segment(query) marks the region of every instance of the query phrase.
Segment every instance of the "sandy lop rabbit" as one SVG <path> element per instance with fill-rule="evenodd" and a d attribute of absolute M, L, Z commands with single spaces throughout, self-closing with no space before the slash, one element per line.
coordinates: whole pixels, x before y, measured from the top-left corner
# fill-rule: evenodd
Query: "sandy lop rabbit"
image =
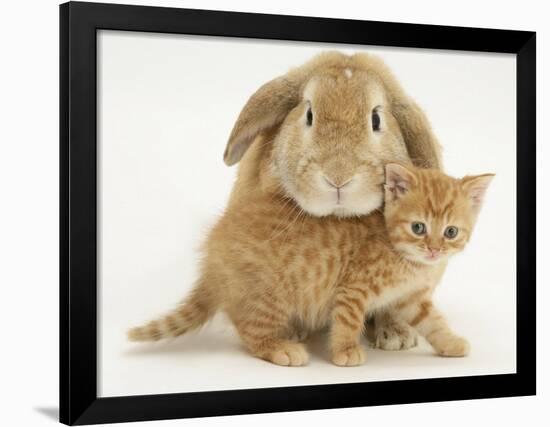
<path fill-rule="evenodd" d="M 241 161 L 237 179 L 224 215 L 212 229 L 205 243 L 201 274 L 191 295 L 174 310 L 163 317 L 129 331 L 129 339 L 136 341 L 151 341 L 180 335 L 200 326 L 220 309 L 228 315 L 245 344 L 253 355 L 281 365 L 301 365 L 307 362 L 307 353 L 303 344 L 289 340 L 294 324 L 310 330 L 325 326 L 330 320 L 330 307 L 314 301 L 322 301 L 313 283 L 322 283 L 328 291 L 337 284 L 352 256 L 353 243 L 365 233 L 361 217 L 381 207 L 383 200 L 384 165 L 390 162 L 412 163 L 437 169 L 441 164 L 439 148 L 423 113 L 405 93 L 381 60 L 368 54 L 345 55 L 333 51 L 317 56 L 305 64 L 265 84 L 254 93 L 241 112 L 230 136 L 224 155 L 225 164 L 231 165 Z M 378 327 L 403 330 L 404 340 L 411 340 L 407 326 L 397 323 L 390 313 L 381 313 Z"/>

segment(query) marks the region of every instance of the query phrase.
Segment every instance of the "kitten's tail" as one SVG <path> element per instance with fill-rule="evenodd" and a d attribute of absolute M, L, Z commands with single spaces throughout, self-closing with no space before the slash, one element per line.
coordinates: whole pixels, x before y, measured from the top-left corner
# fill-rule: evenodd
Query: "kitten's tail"
<path fill-rule="evenodd" d="M 130 341 L 157 341 L 164 338 L 175 337 L 200 327 L 214 315 L 218 308 L 217 301 L 204 285 L 199 284 L 190 296 L 175 309 L 164 316 L 158 319 L 149 322 L 144 325 L 133 328 L 129 330 L 127 336 Z"/>

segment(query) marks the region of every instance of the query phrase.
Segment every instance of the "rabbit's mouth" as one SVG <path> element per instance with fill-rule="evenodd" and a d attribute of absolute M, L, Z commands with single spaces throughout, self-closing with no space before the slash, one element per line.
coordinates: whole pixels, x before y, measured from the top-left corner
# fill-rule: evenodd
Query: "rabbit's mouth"
<path fill-rule="evenodd" d="M 316 180 L 314 180 L 311 190 L 310 197 L 296 197 L 298 202 L 304 210 L 308 211 L 311 215 L 322 216 L 333 215 L 339 217 L 355 217 L 368 214 L 382 206 L 383 198 L 380 185 L 370 185 L 374 180 L 366 180 L 359 174 L 349 175 L 345 178 L 340 177 L 328 176 L 324 174 L 319 174 Z"/>
<path fill-rule="evenodd" d="M 321 217 L 333 215 L 339 217 L 355 217 L 369 214 L 382 206 L 383 198 L 381 191 L 372 191 L 365 193 L 357 191 L 347 191 L 344 188 L 338 191 L 334 190 L 328 191 L 322 191 L 311 197 L 300 197 L 297 193 L 295 198 L 302 209 L 312 215 Z"/>
<path fill-rule="evenodd" d="M 295 200 L 302 210 L 313 216 L 322 217 L 328 216 L 347 217 L 356 217 L 368 214 L 381 207 L 383 202 L 383 193 L 382 189 L 383 175 L 379 176 L 374 173 L 357 172 L 344 174 L 341 167 L 337 173 L 326 172 L 319 168 L 312 173 L 304 174 L 298 179 L 290 179 L 291 174 L 281 174 L 281 181 L 287 196 Z"/>

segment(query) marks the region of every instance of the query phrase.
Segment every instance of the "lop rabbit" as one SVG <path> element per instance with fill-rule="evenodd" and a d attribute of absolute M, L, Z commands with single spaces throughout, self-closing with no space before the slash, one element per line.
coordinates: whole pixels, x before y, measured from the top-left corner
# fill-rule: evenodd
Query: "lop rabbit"
<path fill-rule="evenodd" d="M 422 111 L 404 92 L 385 64 L 379 58 L 365 54 L 346 55 L 337 52 L 326 52 L 260 87 L 243 108 L 231 133 L 224 155 L 225 164 L 241 162 L 237 179 L 225 212 L 206 238 L 200 276 L 193 291 L 182 304 L 163 317 L 129 331 L 129 339 L 136 341 L 152 341 L 180 335 L 200 326 L 219 310 L 227 313 L 251 354 L 281 365 L 303 365 L 308 358 L 304 344 L 289 339 L 296 324 L 308 330 L 324 327 L 330 319 L 330 308 L 322 303 L 316 283 L 328 288 L 336 286 L 351 259 L 355 241 L 365 236 L 362 217 L 380 208 L 383 202 L 384 166 L 391 161 L 438 169 L 441 165 L 439 146 Z M 414 345 L 414 334 L 408 326 L 399 322 L 389 313 L 382 312 L 376 322 L 389 347 L 396 346 L 392 332 L 400 331 L 397 348 Z"/>

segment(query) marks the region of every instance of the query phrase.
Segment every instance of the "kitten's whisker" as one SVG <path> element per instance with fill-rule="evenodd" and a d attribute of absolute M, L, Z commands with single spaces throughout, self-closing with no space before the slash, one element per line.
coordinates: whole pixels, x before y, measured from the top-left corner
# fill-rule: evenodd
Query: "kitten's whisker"
<path fill-rule="evenodd" d="M 297 208 L 299 209 L 295 217 L 291 223 L 286 228 L 284 238 L 282 244 L 283 245 L 286 243 L 288 236 L 291 231 L 291 230 L 296 223 L 297 221 L 304 212 L 301 208 Z"/>
<path fill-rule="evenodd" d="M 281 222 L 284 226 L 280 229 L 276 228 L 272 234 L 267 240 L 270 241 L 280 236 L 292 225 L 292 221 L 288 221 L 292 218 L 292 216 L 297 209 L 301 211 L 301 208 L 296 204 L 294 205 L 293 205 L 289 213 L 283 218 Z"/>

